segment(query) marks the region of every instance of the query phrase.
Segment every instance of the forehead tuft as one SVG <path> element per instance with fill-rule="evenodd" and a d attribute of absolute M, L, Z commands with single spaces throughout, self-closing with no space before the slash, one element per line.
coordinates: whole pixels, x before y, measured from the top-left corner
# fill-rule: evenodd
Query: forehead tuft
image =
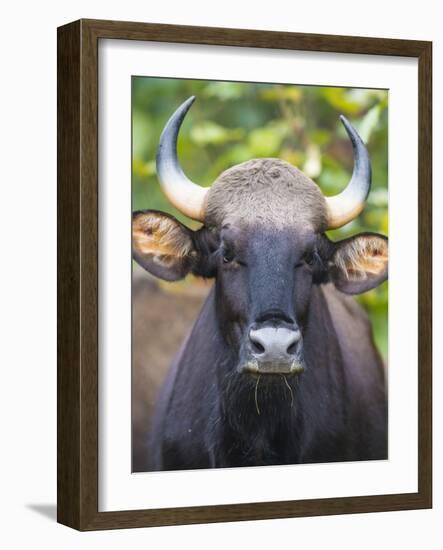
<path fill-rule="evenodd" d="M 235 166 L 222 173 L 212 186 L 207 196 L 205 223 L 209 226 L 221 226 L 225 224 L 250 224 L 261 223 L 276 227 L 295 227 L 301 224 L 305 227 L 309 226 L 318 231 L 325 231 L 327 223 L 326 202 L 319 187 L 301 171 L 284 161 L 276 159 L 255 159 Z"/>

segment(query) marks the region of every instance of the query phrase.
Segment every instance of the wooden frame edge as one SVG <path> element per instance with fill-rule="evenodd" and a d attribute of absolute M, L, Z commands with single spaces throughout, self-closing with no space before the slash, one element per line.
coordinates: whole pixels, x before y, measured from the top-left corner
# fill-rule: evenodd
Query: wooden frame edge
<path fill-rule="evenodd" d="M 419 302 L 418 375 L 418 396 L 419 400 L 418 429 L 419 492 L 427 502 L 427 507 L 432 509 L 432 42 L 426 42 L 423 47 L 418 59 L 419 110 L 418 115 L 419 146 L 418 165 L 418 188 L 419 272 L 418 288 Z"/>
<path fill-rule="evenodd" d="M 88 530 L 279 518 L 428 508 L 432 507 L 432 302 L 431 246 L 432 238 L 432 133 L 432 42 L 272 32 L 93 20 L 80 20 L 58 28 L 58 265 L 58 358 L 57 453 L 58 521 L 79 530 Z M 97 345 L 98 317 L 97 280 L 98 236 L 98 129 L 97 124 L 98 104 L 98 40 L 103 38 L 271 48 L 327 52 L 418 57 L 419 67 L 419 261 L 421 267 L 419 275 L 419 485 L 417 493 L 278 502 L 110 512 L 98 512 L 98 352 Z"/>
<path fill-rule="evenodd" d="M 80 527 L 80 508 L 81 504 L 80 483 L 80 463 L 79 456 L 81 419 L 80 415 L 81 403 L 79 398 L 80 380 L 79 333 L 80 311 L 79 303 L 80 291 L 79 193 L 80 171 L 80 143 L 81 137 L 80 114 L 80 43 L 79 36 L 80 22 L 75 22 L 58 30 L 57 67 L 57 254 L 58 269 L 57 274 L 57 520 L 61 523 L 74 527 Z"/>

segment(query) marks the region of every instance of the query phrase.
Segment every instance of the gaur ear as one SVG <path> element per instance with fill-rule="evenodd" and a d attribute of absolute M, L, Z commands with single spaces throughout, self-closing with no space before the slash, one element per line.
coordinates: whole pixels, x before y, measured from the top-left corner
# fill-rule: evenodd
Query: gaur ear
<path fill-rule="evenodd" d="M 336 243 L 336 248 L 332 258 L 331 278 L 337 288 L 343 292 L 350 294 L 357 294 L 365 292 L 374 288 L 387 279 L 388 275 L 388 239 L 382 235 L 366 233 L 368 234 L 360 234 Z"/>
<path fill-rule="evenodd" d="M 192 237 L 193 232 L 173 217 L 157 211 L 139 211 L 133 213 L 132 231 L 133 239 L 133 257 L 142 267 L 155 276 L 168 281 L 174 281 L 184 278 L 190 271 L 197 255 Z"/>

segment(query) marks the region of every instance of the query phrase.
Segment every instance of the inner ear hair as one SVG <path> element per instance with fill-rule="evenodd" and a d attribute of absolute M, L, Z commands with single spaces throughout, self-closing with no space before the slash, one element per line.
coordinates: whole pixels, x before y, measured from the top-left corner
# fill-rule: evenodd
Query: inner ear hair
<path fill-rule="evenodd" d="M 154 211 L 139 211 L 134 213 L 133 218 L 133 240 L 136 251 L 143 255 L 151 254 L 157 257 L 168 257 L 183 258 L 189 256 L 193 250 L 193 244 L 190 230 L 185 226 L 170 216 L 166 214 Z"/>
<path fill-rule="evenodd" d="M 376 276 L 385 270 L 388 259 L 388 239 L 377 234 L 365 233 L 341 242 L 336 250 L 333 261 L 337 269 L 348 279 L 365 279 L 371 276 Z"/>

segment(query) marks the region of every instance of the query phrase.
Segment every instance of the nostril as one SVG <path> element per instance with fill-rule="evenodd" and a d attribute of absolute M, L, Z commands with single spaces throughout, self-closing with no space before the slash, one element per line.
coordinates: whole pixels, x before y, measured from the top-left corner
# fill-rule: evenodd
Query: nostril
<path fill-rule="evenodd" d="M 301 339 L 301 335 L 300 331 L 295 331 L 291 336 L 291 341 L 288 346 L 286 352 L 286 353 L 290 355 L 294 355 L 298 351 L 300 339 Z"/>
<path fill-rule="evenodd" d="M 260 330 L 251 330 L 249 334 L 250 346 L 253 353 L 260 354 L 264 354 L 266 350 L 265 344 L 265 340 Z"/>
<path fill-rule="evenodd" d="M 287 353 L 288 355 L 292 355 L 296 353 L 298 346 L 298 342 L 293 342 L 287 349 Z"/>
<path fill-rule="evenodd" d="M 253 352 L 259 354 L 263 354 L 265 351 L 265 349 L 263 345 L 251 339 L 251 348 Z"/>
<path fill-rule="evenodd" d="M 249 333 L 249 349 L 254 355 L 259 356 L 261 360 L 283 360 L 283 358 L 289 359 L 298 353 L 300 349 L 299 345 L 301 340 L 301 334 L 299 330 L 289 329 L 285 327 L 278 327 L 267 326 L 257 329 L 251 329 Z"/>

